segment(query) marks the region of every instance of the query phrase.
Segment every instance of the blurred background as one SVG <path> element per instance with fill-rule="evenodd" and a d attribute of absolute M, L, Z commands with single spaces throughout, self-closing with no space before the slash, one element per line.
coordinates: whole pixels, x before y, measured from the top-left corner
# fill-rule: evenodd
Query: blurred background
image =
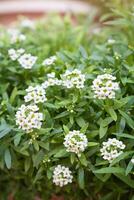
<path fill-rule="evenodd" d="M 104 5 L 105 5 L 102 0 L 76 0 L 0 0 L 0 24 L 8 24 L 15 20 L 18 16 L 19 15 L 24 15 L 28 17 L 33 19 L 38 18 L 45 14 L 52 12 L 58 12 L 61 14 L 69 13 L 78 14 L 84 13 L 85 14 L 89 14 L 89 13 L 94 11 L 99 14 L 103 9 L 104 11 Z"/>

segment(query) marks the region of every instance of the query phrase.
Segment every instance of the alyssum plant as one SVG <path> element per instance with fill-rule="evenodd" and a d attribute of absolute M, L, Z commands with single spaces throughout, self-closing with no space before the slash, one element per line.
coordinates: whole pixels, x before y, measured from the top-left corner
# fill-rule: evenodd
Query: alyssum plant
<path fill-rule="evenodd" d="M 28 20 L 23 20 L 17 28 L 8 30 L 6 33 L 2 29 L 1 36 L 0 47 L 1 51 L 0 58 L 1 65 L 0 70 L 0 77 L 1 83 L 0 87 L 1 101 L 0 113 L 1 117 L 0 134 L 0 158 L 1 178 L 0 185 L 5 194 L 12 191 L 16 199 L 32 199 L 35 193 L 39 192 L 43 199 L 49 199 L 52 193 L 62 194 L 67 199 L 85 199 L 86 197 L 90 199 L 133 199 L 134 179 L 133 181 L 134 151 L 134 132 L 133 134 L 134 123 L 132 117 L 132 111 L 134 99 L 133 92 L 133 78 L 134 47 L 129 45 L 129 36 L 120 32 L 110 35 L 107 30 L 102 31 L 99 35 L 94 34 L 91 38 L 87 36 L 87 27 L 82 28 L 78 27 L 74 29 L 66 19 L 64 24 L 57 19 L 45 21 L 45 25 L 40 22 L 35 24 Z M 120 38 L 120 36 L 126 39 L 123 42 Z M 5 188 L 5 182 L 9 187 Z M 77 189 L 78 193 L 74 193 Z"/>

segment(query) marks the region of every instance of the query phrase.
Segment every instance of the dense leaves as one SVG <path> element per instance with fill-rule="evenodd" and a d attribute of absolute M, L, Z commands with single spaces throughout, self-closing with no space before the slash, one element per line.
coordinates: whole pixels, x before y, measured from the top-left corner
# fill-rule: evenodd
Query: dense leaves
<path fill-rule="evenodd" d="M 103 27 L 99 34 L 88 34 L 88 24 L 73 26 L 69 17 L 62 20 L 58 17 L 50 18 L 37 22 L 33 30 L 20 27 L 18 22 L 18 27 L 26 36 L 26 41 L 11 44 L 8 34 L 4 28 L 1 28 L 0 52 L 0 61 L 1 65 L 0 70 L 0 115 L 1 119 L 0 130 L 0 171 L 1 175 L 0 188 L 3 188 L 8 193 L 10 189 L 15 193 L 16 199 L 33 199 L 34 194 L 39 192 L 43 199 L 49 198 L 52 192 L 64 194 L 67 199 L 84 199 L 86 198 L 99 200 L 122 199 L 128 199 L 132 200 L 134 198 L 133 191 L 134 186 L 133 175 L 133 166 L 131 159 L 134 154 L 134 122 L 133 115 L 134 91 L 133 87 L 134 79 L 134 48 L 131 42 L 131 33 L 134 29 L 133 24 L 130 24 L 122 31 L 123 22 L 127 25 L 128 19 L 132 14 L 131 12 L 123 15 L 121 19 L 111 21 L 112 27 Z M 26 133 L 16 126 L 15 118 L 15 114 L 17 110 L 24 102 L 25 89 L 30 85 L 34 86 L 45 81 L 48 73 L 55 72 L 58 79 L 68 69 L 79 69 L 86 76 L 85 87 L 81 89 L 73 88 L 70 89 L 59 86 L 53 86 L 48 88 L 46 94 L 48 100 L 44 103 L 39 105 L 40 111 L 44 114 L 45 118 L 41 129 L 31 133 Z M 93 92 L 91 88 L 92 82 L 97 75 L 109 73 L 117 77 L 120 88 L 116 95 L 115 99 L 102 100 L 93 98 Z M 79 157 L 73 153 L 67 152 L 63 144 L 65 135 L 69 133 L 69 130 L 79 130 L 87 136 L 88 140 L 88 146 L 84 152 Z M 125 152 L 123 153 L 110 164 L 101 157 L 100 150 L 102 143 L 108 139 L 114 137 L 121 140 L 126 145 Z M 37 62 L 32 69 L 25 69 L 21 67 L 17 61 L 12 61 L 7 53 L 10 48 L 24 48 L 26 52 L 38 57 Z M 54 168 L 57 164 L 62 164 L 69 167 L 73 174 L 73 183 L 61 189 L 53 185 L 52 180 L 52 175 Z M 53 55 L 57 55 L 57 59 L 55 63 L 49 66 L 42 66 L 43 60 Z M 10 187 L 5 189 L 2 185 L 6 183 Z M 110 44 L 109 39 L 115 41 Z M 28 195 L 28 197 L 25 196 L 25 190 Z M 115 13 L 119 15 L 122 13 Z"/>

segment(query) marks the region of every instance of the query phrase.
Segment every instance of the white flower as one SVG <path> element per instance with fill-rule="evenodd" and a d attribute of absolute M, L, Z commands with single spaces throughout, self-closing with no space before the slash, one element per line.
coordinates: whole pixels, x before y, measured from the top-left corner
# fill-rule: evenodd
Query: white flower
<path fill-rule="evenodd" d="M 50 86 L 59 85 L 57 86 L 62 85 L 62 80 L 59 80 L 59 79 L 55 77 L 55 73 L 53 72 L 49 74 L 47 74 L 48 80 L 43 83 L 42 82 L 42 87 L 45 89 L 49 87 Z"/>
<path fill-rule="evenodd" d="M 33 21 L 29 19 L 25 19 L 21 21 L 20 25 L 23 29 L 24 28 L 34 29 L 35 27 L 34 21 Z"/>
<path fill-rule="evenodd" d="M 107 43 L 108 41 L 108 44 L 114 44 L 116 41 L 113 39 L 108 39 Z"/>
<path fill-rule="evenodd" d="M 65 136 L 64 141 L 65 139 L 64 145 L 67 149 L 68 152 L 73 152 L 79 155 L 77 156 L 80 156 L 81 152 L 83 152 L 86 148 L 88 144 L 88 141 L 86 136 L 82 133 L 79 132 L 81 131 L 72 130 L 74 131 L 71 131 Z"/>
<path fill-rule="evenodd" d="M 12 48 L 13 49 L 9 49 L 8 52 L 10 58 L 12 58 L 10 59 L 14 61 L 18 59 L 25 51 L 25 50 L 21 48 L 21 49 L 16 50 Z"/>
<path fill-rule="evenodd" d="M 125 149 L 125 146 L 122 141 L 120 141 L 115 138 L 111 139 L 110 137 L 107 142 L 103 142 L 103 146 L 100 150 L 101 154 L 102 155 L 104 160 L 108 160 L 110 164 L 115 158 L 117 158 L 123 151 L 121 150 Z"/>
<path fill-rule="evenodd" d="M 67 70 L 62 76 L 63 86 L 67 87 L 68 88 L 72 88 L 74 87 L 79 88 L 83 88 L 84 86 L 85 79 L 85 75 L 81 73 L 81 71 L 77 69 L 72 70 L 74 71 Z"/>
<path fill-rule="evenodd" d="M 9 33 L 11 43 L 14 44 L 14 43 L 24 41 L 26 38 L 27 37 L 23 34 L 17 29 L 9 29 L 8 31 L 8 35 Z"/>
<path fill-rule="evenodd" d="M 51 57 L 44 60 L 42 64 L 43 65 L 52 65 L 57 59 L 57 57 L 55 56 L 51 56 Z"/>
<path fill-rule="evenodd" d="M 63 186 L 69 184 L 67 183 L 72 183 L 72 179 L 73 179 L 72 173 L 69 169 L 68 167 L 62 166 L 61 165 L 57 165 L 54 170 L 53 173 L 53 183 L 58 186 L 63 187 Z"/>
<path fill-rule="evenodd" d="M 134 158 L 131 159 L 132 164 L 134 164 Z"/>
<path fill-rule="evenodd" d="M 26 89 L 27 95 L 24 96 L 25 102 L 33 101 L 35 104 L 38 103 L 42 103 L 46 101 L 47 100 L 46 96 L 46 92 L 44 88 L 41 86 L 38 85 L 35 87 L 30 86 Z"/>
<path fill-rule="evenodd" d="M 93 90 L 95 95 L 94 94 L 94 98 L 102 99 L 106 99 L 107 98 L 111 99 L 115 98 L 115 91 L 118 90 L 119 90 L 119 84 L 116 82 L 112 82 L 117 78 L 109 74 L 105 74 L 103 75 L 98 75 L 96 79 L 93 81 L 92 90 Z"/>
<path fill-rule="evenodd" d="M 16 113 L 16 125 L 19 125 L 19 129 L 21 129 L 27 132 L 28 133 L 33 131 L 33 129 L 40 129 L 42 124 L 42 122 L 41 122 L 43 119 L 43 114 L 37 111 L 40 109 L 35 105 L 29 105 L 27 106 L 23 104 L 22 106 L 21 104 L 21 106 Z"/>
<path fill-rule="evenodd" d="M 37 59 L 37 57 L 35 56 L 30 55 L 32 54 L 25 54 L 21 56 L 18 60 L 18 61 L 23 68 L 27 69 L 31 69 L 35 63 Z"/>
<path fill-rule="evenodd" d="M 47 74 L 47 77 L 50 78 L 55 78 L 55 72 L 54 72 Z"/>

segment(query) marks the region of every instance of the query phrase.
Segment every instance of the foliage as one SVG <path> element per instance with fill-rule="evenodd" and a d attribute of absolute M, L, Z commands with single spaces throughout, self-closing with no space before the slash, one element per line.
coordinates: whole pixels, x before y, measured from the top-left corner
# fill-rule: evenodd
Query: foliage
<path fill-rule="evenodd" d="M 51 194 L 64 194 L 65 199 L 73 200 L 90 199 L 97 200 L 124 199 L 133 200 L 134 196 L 133 192 L 134 186 L 134 170 L 131 160 L 134 154 L 134 126 L 133 115 L 134 91 L 133 87 L 134 79 L 134 49 L 132 35 L 134 28 L 133 24 L 127 20 L 132 17 L 133 13 L 130 10 L 123 14 L 115 12 L 121 18 L 112 20 L 112 26 L 102 28 L 99 34 L 88 34 L 89 26 L 82 21 L 81 25 L 72 25 L 71 21 L 68 17 L 63 20 L 56 16 L 37 22 L 34 29 L 26 29 L 18 24 L 17 26 L 26 37 L 26 41 L 11 44 L 9 35 L 3 27 L 1 28 L 0 53 L 0 112 L 0 117 L 1 121 L 0 128 L 0 186 L 1 194 L 0 199 L 6 199 L 8 193 L 12 192 L 15 196 L 15 200 L 28 199 L 33 199 L 35 194 L 39 194 L 45 200 L 50 198 Z M 39 105 L 39 109 L 44 115 L 44 120 L 41 129 L 35 131 L 38 137 L 33 138 L 35 132 L 27 133 L 16 126 L 15 114 L 19 108 L 24 102 L 25 89 L 32 85 L 34 86 L 47 80 L 47 74 L 55 72 L 57 79 L 68 69 L 78 69 L 85 75 L 86 79 L 84 88 L 67 88 L 59 86 L 52 86 L 46 91 L 47 101 Z M 105 73 L 109 73 L 115 76 L 120 87 L 120 91 L 116 95 L 116 99 L 95 99 L 91 86 L 93 81 L 97 76 Z M 69 131 L 78 130 L 86 135 L 88 142 L 88 146 L 79 158 L 75 153 L 67 152 L 63 144 L 65 136 Z M 110 164 L 101 157 L 100 149 L 103 142 L 115 137 L 126 145 L 125 151 Z M 17 61 L 12 61 L 8 54 L 10 48 L 18 49 L 23 48 L 26 52 L 38 57 L 36 64 L 30 69 L 23 69 Z M 73 183 L 67 185 L 62 188 L 55 186 L 52 181 L 52 175 L 54 168 L 58 164 L 65 165 L 73 172 Z M 42 66 L 43 60 L 56 54 L 57 60 L 51 66 Z M 109 39 L 113 39 L 113 43 L 108 42 Z"/>

